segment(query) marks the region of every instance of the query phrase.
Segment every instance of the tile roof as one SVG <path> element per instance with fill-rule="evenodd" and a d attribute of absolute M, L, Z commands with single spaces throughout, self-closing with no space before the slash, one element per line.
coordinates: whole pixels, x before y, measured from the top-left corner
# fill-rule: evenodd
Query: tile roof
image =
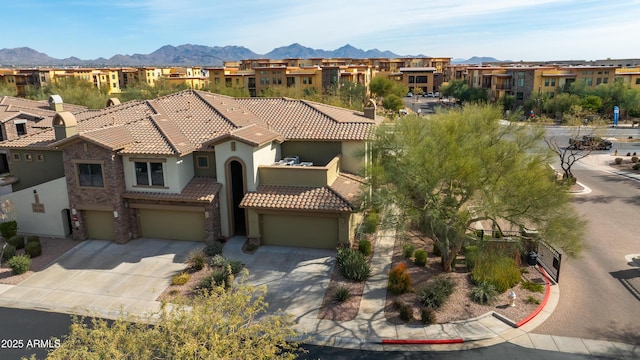
<path fill-rule="evenodd" d="M 121 154 L 182 155 L 207 147 L 211 142 L 229 137 L 252 144 L 259 145 L 269 141 L 298 140 L 364 140 L 368 138 L 375 122 L 354 111 L 306 101 L 281 98 L 236 98 L 194 90 L 188 90 L 146 101 L 132 101 L 99 110 L 88 110 L 84 108 L 75 113 L 78 135 L 114 150 L 119 149 Z M 1 147 L 36 147 L 57 146 L 49 120 L 46 130 L 32 136 L 24 136 L 18 139 L 3 142 Z M 0 103 L 0 111 L 4 102 L 20 102 L 12 98 L 8 101 L 5 96 Z M 46 112 L 51 119 L 55 113 L 50 110 L 37 110 Z"/>
<path fill-rule="evenodd" d="M 358 176 L 352 174 L 340 173 L 336 179 L 330 187 L 332 190 L 348 202 L 355 208 L 359 207 L 361 202 L 361 192 L 362 188 L 365 184 L 365 180 Z"/>
<path fill-rule="evenodd" d="M 159 200 L 170 201 L 191 202 L 208 203 L 212 202 L 219 191 L 221 187 L 221 185 L 215 181 L 215 179 L 208 177 L 200 177 L 196 176 L 190 181 L 180 193 L 151 192 L 135 191 L 126 191 L 122 196 L 127 199 L 150 200 L 158 201 Z"/>
<path fill-rule="evenodd" d="M 310 187 L 290 186 L 268 185 L 259 185 L 256 192 L 250 192 L 246 194 L 240 204 L 240 207 L 265 209 L 286 210 L 309 211 L 348 212 L 352 212 L 354 209 L 351 204 L 327 187 Z"/>
<path fill-rule="evenodd" d="M 269 128 L 281 133 L 285 140 L 365 140 L 369 138 L 374 124 L 373 120 L 351 110 L 338 108 L 306 101 L 281 98 L 244 98 L 237 101 L 266 122 Z"/>

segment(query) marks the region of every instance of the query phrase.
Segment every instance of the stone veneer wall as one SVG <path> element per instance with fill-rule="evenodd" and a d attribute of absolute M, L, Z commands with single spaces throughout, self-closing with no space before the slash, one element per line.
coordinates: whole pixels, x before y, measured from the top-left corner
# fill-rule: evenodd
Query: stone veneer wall
<path fill-rule="evenodd" d="M 115 241 L 123 244 L 135 236 L 131 230 L 137 227 L 132 222 L 131 209 L 124 206 L 121 196 L 126 190 L 123 166 L 121 157 L 106 149 L 85 141 L 78 141 L 63 147 L 63 162 L 68 186 L 69 202 L 71 208 L 86 207 L 103 207 L 112 211 L 117 211 L 119 215 L 114 221 Z M 71 160 L 76 160 L 104 162 L 102 168 L 104 183 L 104 188 L 79 188 L 77 181 L 77 167 Z M 80 227 L 76 228 L 74 224 L 73 238 L 77 240 L 83 240 L 87 238 L 84 218 L 79 216 Z M 78 211 L 81 216 L 83 211 Z"/>

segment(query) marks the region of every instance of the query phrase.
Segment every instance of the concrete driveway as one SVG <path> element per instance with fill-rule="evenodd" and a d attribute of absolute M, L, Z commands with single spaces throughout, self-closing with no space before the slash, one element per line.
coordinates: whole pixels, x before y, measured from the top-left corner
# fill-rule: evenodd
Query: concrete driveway
<path fill-rule="evenodd" d="M 335 250 L 261 245 L 252 256 L 244 253 L 240 250 L 245 239 L 240 237 L 229 239 L 223 248 L 223 255 L 230 259 L 237 259 L 243 262 L 249 271 L 248 282 L 253 285 L 266 285 L 268 290 L 264 300 L 269 304 L 268 312 L 274 312 L 280 309 L 294 316 L 295 320 L 298 321 L 305 317 L 316 319 L 327 289 L 335 263 Z"/>
<path fill-rule="evenodd" d="M 187 256 L 193 249 L 203 249 L 204 243 L 153 239 L 136 239 L 124 244 L 117 244 L 111 241 L 91 240 L 82 242 L 60 257 L 54 264 L 30 277 L 18 285 L 9 287 L 0 293 L 0 306 L 28 308 L 61 312 L 78 313 L 91 313 L 109 317 L 116 317 L 121 309 L 133 313 L 144 313 L 158 308 L 159 303 L 155 301 L 158 296 L 169 284 L 171 276 L 177 271 L 184 269 Z"/>

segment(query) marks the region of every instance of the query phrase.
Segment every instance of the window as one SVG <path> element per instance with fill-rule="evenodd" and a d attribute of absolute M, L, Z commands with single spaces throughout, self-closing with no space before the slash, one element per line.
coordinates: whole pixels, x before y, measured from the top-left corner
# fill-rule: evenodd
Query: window
<path fill-rule="evenodd" d="M 525 84 L 525 79 L 523 78 L 519 78 L 518 81 L 518 85 L 516 86 L 523 87 Z"/>
<path fill-rule="evenodd" d="M 16 128 L 17 135 L 21 136 L 22 135 L 26 135 L 26 124 L 24 123 L 17 123 L 15 124 Z"/>
<path fill-rule="evenodd" d="M 25 153 L 24 156 L 24 160 L 27 161 L 32 161 L 33 159 L 32 155 L 29 153 Z"/>
<path fill-rule="evenodd" d="M 556 79 L 554 78 L 552 79 L 551 80 L 551 86 L 556 86 Z"/>
<path fill-rule="evenodd" d="M 197 167 L 200 168 L 207 168 L 209 167 L 208 158 L 207 156 L 198 156 L 197 159 Z"/>
<path fill-rule="evenodd" d="M 21 159 L 21 154 L 19 153 L 13 153 L 12 156 L 13 160 L 16 161 L 20 161 Z"/>
<path fill-rule="evenodd" d="M 408 83 L 415 83 L 415 77 L 413 76 L 409 76 L 408 79 Z"/>
<path fill-rule="evenodd" d="M 545 87 L 548 87 L 550 83 L 550 79 L 548 78 L 546 78 L 544 84 Z"/>
<path fill-rule="evenodd" d="M 587 80 L 587 84 L 588 86 L 592 86 L 593 84 L 593 78 L 591 77 L 590 76 Z"/>
<path fill-rule="evenodd" d="M 602 80 L 599 76 L 596 80 L 596 85 L 597 85 L 601 84 L 601 80 Z"/>
<path fill-rule="evenodd" d="M 552 99 L 553 99 L 555 95 L 554 92 L 550 92 L 549 94 L 549 98 Z"/>
<path fill-rule="evenodd" d="M 516 100 L 523 100 L 524 98 L 524 93 L 522 92 L 517 92 L 516 95 Z"/>
<path fill-rule="evenodd" d="M 84 163 L 77 163 L 78 180 L 79 186 L 88 187 L 104 187 L 104 183 L 102 173 L 102 164 Z"/>
<path fill-rule="evenodd" d="M 427 77 L 428 76 L 416 76 L 416 83 L 418 83 L 423 84 L 428 82 Z"/>
<path fill-rule="evenodd" d="M 603 83 L 606 84 L 608 83 L 608 77 L 604 77 L 606 78 L 603 78 Z"/>
<path fill-rule="evenodd" d="M 44 162 L 45 158 L 44 160 L 44 154 L 36 154 L 36 161 L 40 162 Z"/>
<path fill-rule="evenodd" d="M 158 162 L 135 162 L 136 184 L 144 186 L 164 186 L 163 168 L 162 163 Z"/>

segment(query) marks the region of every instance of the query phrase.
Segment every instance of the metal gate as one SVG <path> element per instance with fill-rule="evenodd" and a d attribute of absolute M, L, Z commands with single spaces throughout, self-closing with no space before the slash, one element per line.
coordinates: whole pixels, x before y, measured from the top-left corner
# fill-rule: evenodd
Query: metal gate
<path fill-rule="evenodd" d="M 541 240 L 538 241 L 537 261 L 546 271 L 554 280 L 557 284 L 559 282 L 559 278 L 562 256 L 562 254 L 552 247 L 552 246 Z"/>

